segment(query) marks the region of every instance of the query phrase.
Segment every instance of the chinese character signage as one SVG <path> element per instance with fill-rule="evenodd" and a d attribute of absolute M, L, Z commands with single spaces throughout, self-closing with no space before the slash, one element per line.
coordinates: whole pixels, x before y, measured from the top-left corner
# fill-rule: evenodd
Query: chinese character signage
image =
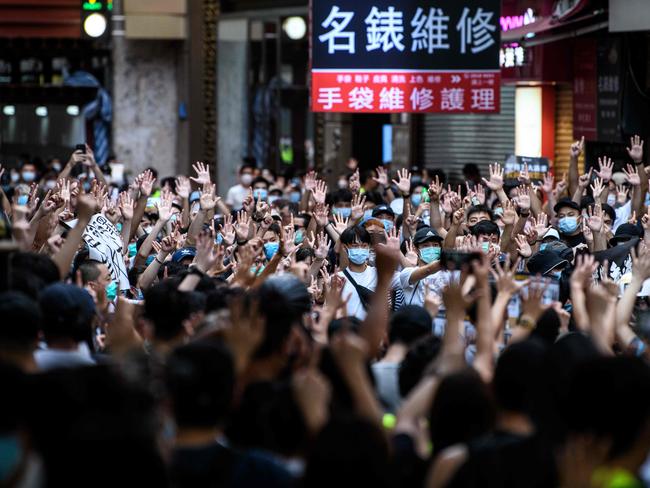
<path fill-rule="evenodd" d="M 500 0 L 312 0 L 312 110 L 319 112 L 412 112 L 499 113 L 500 77 L 499 65 L 500 59 Z"/>

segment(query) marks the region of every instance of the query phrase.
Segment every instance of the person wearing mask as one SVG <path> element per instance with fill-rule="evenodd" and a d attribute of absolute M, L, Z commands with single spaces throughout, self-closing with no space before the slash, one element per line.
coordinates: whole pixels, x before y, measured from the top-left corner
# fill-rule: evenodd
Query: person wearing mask
<path fill-rule="evenodd" d="M 267 201 L 269 192 L 268 193 L 269 188 L 269 184 L 267 180 L 260 176 L 255 178 L 252 182 L 253 196 L 256 201 Z"/>
<path fill-rule="evenodd" d="M 422 227 L 415 234 L 413 241 L 418 257 L 417 266 L 404 268 L 400 273 L 400 282 L 404 292 L 406 305 L 416 305 L 423 306 L 429 289 L 441 297 L 443 288 L 448 284 L 450 272 L 442 270 L 440 266 L 441 247 L 443 239 L 430 227 Z"/>
<path fill-rule="evenodd" d="M 558 220 L 558 229 L 562 240 L 570 247 L 575 247 L 581 244 L 586 244 L 587 242 L 582 231 L 582 216 L 579 204 L 568 198 L 563 198 L 553 207 Z"/>
<path fill-rule="evenodd" d="M 244 200 L 248 194 L 250 188 L 254 177 L 254 166 L 247 164 L 245 164 L 240 167 L 238 176 L 239 182 L 228 190 L 226 198 L 226 203 L 232 210 L 238 210 L 242 208 Z"/>
<path fill-rule="evenodd" d="M 22 165 L 20 172 L 20 176 L 19 181 L 26 184 L 30 184 L 37 180 L 38 176 L 38 172 L 36 166 L 31 163 L 27 162 Z"/>
<path fill-rule="evenodd" d="M 374 207 L 372 211 L 372 217 L 380 220 L 384 226 L 385 232 L 390 232 L 393 228 L 395 224 L 395 213 L 391 207 L 387 205 L 379 205 Z"/>

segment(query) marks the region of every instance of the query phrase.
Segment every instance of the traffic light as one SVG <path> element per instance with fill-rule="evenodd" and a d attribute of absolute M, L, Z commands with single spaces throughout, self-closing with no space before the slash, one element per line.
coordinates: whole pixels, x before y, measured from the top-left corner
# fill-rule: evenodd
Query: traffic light
<path fill-rule="evenodd" d="M 113 0 L 81 0 L 81 38 L 97 40 L 109 40 L 111 31 L 111 13 L 113 9 Z"/>

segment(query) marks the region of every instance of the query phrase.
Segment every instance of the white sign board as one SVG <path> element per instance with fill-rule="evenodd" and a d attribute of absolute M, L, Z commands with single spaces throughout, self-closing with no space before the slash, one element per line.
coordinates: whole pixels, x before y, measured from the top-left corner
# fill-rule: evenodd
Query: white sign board
<path fill-rule="evenodd" d="M 92 217 L 83 234 L 83 238 L 89 249 L 89 258 L 106 264 L 114 281 L 118 282 L 120 290 L 126 290 L 130 288 L 127 272 L 122 252 L 123 244 L 120 234 L 115 226 L 102 214 L 97 214 Z"/>

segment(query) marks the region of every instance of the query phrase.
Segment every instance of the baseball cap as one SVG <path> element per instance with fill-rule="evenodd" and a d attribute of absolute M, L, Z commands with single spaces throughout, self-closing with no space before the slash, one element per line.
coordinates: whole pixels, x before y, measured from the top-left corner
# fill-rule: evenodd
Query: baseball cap
<path fill-rule="evenodd" d="M 442 237 L 436 233 L 434 229 L 430 227 L 421 227 L 416 233 L 413 239 L 413 243 L 417 245 L 429 241 L 440 242 L 444 241 Z"/>
<path fill-rule="evenodd" d="M 379 205 L 374 208 L 372 212 L 372 216 L 375 217 L 381 214 L 385 213 L 391 215 L 393 218 L 395 215 L 395 213 L 391 207 L 387 205 Z"/>
<path fill-rule="evenodd" d="M 192 247 L 185 247 L 176 251 L 172 256 L 172 262 L 177 263 L 181 262 L 184 258 L 194 258 L 196 255 L 196 248 Z"/>
<path fill-rule="evenodd" d="M 560 240 L 560 236 L 558 232 L 555 228 L 550 228 L 542 237 L 542 239 L 553 238 L 557 240 Z"/>
<path fill-rule="evenodd" d="M 570 262 L 562 258 L 556 252 L 544 250 L 533 255 L 528 261 L 527 267 L 530 273 L 543 275 L 551 271 L 555 268 L 561 265 L 568 265 Z"/>
<path fill-rule="evenodd" d="M 640 237 L 640 233 L 637 226 L 629 223 L 625 223 L 620 225 L 616 230 L 614 237 L 609 240 L 609 245 L 614 246 L 621 242 L 623 242 L 636 237 Z"/>
<path fill-rule="evenodd" d="M 576 210 L 579 211 L 581 210 L 580 205 L 571 199 L 567 197 L 566 197 L 559 200 L 554 207 L 554 210 L 557 214 L 561 208 L 565 208 L 568 207 Z"/>

